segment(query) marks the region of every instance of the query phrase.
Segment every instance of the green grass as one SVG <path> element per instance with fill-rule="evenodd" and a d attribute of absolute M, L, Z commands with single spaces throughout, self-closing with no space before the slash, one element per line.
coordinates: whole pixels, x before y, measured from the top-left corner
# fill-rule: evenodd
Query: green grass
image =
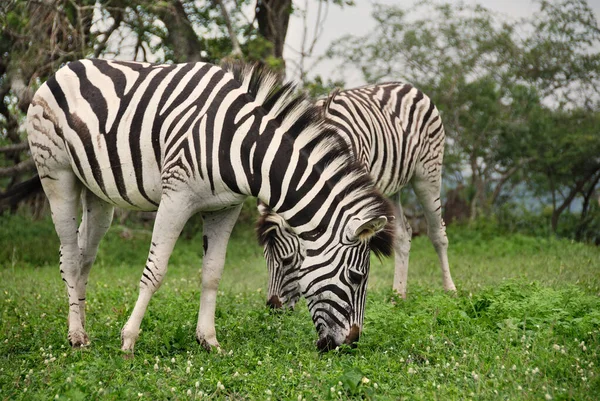
<path fill-rule="evenodd" d="M 119 334 L 137 298 L 137 284 L 146 258 L 151 234 L 149 228 L 114 226 L 105 239 L 89 281 L 87 330 L 93 344 L 82 350 L 71 350 L 66 339 L 67 294 L 58 272 L 57 240 L 50 221 L 32 222 L 23 217 L 0 217 L 0 400 L 70 399 L 75 400 L 171 399 L 176 400 L 203 399 L 346 399 L 501 400 L 512 399 L 597 400 L 600 388 L 600 249 L 563 240 L 496 235 L 492 232 L 453 228 L 449 229 L 451 270 L 460 293 L 453 297 L 442 292 L 437 257 L 427 238 L 414 238 L 409 275 L 409 300 L 395 300 L 390 289 L 393 275 L 392 260 L 373 260 L 364 331 L 357 348 L 319 354 L 315 348 L 316 335 L 304 301 L 293 312 L 271 313 L 264 307 L 267 276 L 261 251 L 247 222 L 234 230 L 217 305 L 217 334 L 224 352 L 205 353 L 193 339 L 200 295 L 200 237 L 182 238 L 176 247 L 164 286 L 155 295 L 146 314 L 133 360 L 122 357 Z"/>

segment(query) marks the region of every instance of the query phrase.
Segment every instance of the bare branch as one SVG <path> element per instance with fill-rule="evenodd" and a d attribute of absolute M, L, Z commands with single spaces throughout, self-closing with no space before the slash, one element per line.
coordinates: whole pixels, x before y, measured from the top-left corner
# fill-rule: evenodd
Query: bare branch
<path fill-rule="evenodd" d="M 19 143 L 2 147 L 0 147 L 0 153 L 11 153 L 20 152 L 29 149 L 29 144 L 26 142 L 21 142 L 23 143 Z"/>
<path fill-rule="evenodd" d="M 0 168 L 0 178 L 10 177 L 27 172 L 31 172 L 35 170 L 35 166 L 33 160 L 34 159 L 28 159 L 13 166 L 4 168 Z"/>
<path fill-rule="evenodd" d="M 242 56 L 242 50 L 236 35 L 233 29 L 232 23 L 226 8 L 222 0 L 215 0 L 217 4 L 218 4 L 225 22 L 232 45 L 233 48 L 232 53 L 233 56 Z"/>

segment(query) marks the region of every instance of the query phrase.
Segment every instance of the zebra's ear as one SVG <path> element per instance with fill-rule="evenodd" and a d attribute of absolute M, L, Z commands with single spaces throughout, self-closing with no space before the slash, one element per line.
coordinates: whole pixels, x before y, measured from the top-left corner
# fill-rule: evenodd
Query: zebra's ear
<path fill-rule="evenodd" d="M 349 224 L 348 228 L 352 236 L 357 239 L 362 240 L 367 240 L 371 238 L 376 234 L 384 229 L 389 219 L 385 216 L 381 216 L 365 221 L 355 220 Z"/>

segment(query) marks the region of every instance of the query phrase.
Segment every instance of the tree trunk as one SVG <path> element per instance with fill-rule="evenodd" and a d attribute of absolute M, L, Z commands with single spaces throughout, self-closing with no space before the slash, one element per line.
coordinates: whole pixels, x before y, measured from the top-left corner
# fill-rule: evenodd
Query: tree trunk
<path fill-rule="evenodd" d="M 168 34 L 164 41 L 172 48 L 175 62 L 190 62 L 205 61 L 200 52 L 205 49 L 203 44 L 196 34 L 180 0 L 175 0 L 168 3 L 163 3 L 156 7 L 155 11 L 157 15 L 167 28 Z"/>
<path fill-rule="evenodd" d="M 273 44 L 273 56 L 283 60 L 283 51 L 290 17 L 292 9 L 292 0 L 257 0 L 256 7 L 256 18 L 258 22 L 259 33 L 266 39 Z"/>

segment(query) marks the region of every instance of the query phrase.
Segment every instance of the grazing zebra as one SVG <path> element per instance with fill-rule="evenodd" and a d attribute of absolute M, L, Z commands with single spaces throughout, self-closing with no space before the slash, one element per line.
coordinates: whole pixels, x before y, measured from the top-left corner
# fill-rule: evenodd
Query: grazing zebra
<path fill-rule="evenodd" d="M 332 93 L 328 98 L 317 102 L 328 120 L 338 129 L 339 134 L 348 144 L 358 161 L 372 176 L 378 189 L 388 196 L 395 195 L 397 207 L 396 216 L 395 271 L 393 287 L 402 297 L 406 297 L 409 252 L 411 244 L 412 230 L 402 211 L 399 192 L 409 181 L 424 209 L 428 227 L 428 234 L 439 257 L 445 290 L 455 291 L 455 286 L 451 277 L 447 255 L 448 242 L 441 214 L 440 190 L 445 134 L 440 116 L 432 101 L 420 91 L 410 85 L 402 83 L 385 83 Z M 260 218 L 257 225 L 258 242 L 263 246 L 269 272 L 269 284 L 267 304 L 275 308 L 284 306 L 293 307 L 300 295 L 297 272 L 305 253 L 303 245 L 283 218 L 263 204 L 259 204 Z"/>
<path fill-rule="evenodd" d="M 28 140 L 41 183 L 49 200 L 53 221 L 60 240 L 61 275 L 66 284 L 69 301 L 69 342 L 76 347 L 89 343 L 84 327 L 87 279 L 100 241 L 111 223 L 114 206 L 138 210 L 157 210 L 149 254 L 140 282 L 139 298 L 121 333 L 123 351 L 133 351 L 141 323 L 151 297 L 160 286 L 166 273 L 168 260 L 186 220 L 199 211 L 204 219 L 203 234 L 202 289 L 196 339 L 205 348 L 219 347 L 214 323 L 217 289 L 224 265 L 228 239 L 246 197 L 255 196 L 288 221 L 290 227 L 304 242 L 307 255 L 299 271 L 299 283 L 306 296 L 319 337 L 317 347 L 325 351 L 344 343 L 355 343 L 362 327 L 370 247 L 387 254 L 392 251 L 393 231 L 385 228 L 394 208 L 373 188 L 371 180 L 355 162 L 312 104 L 296 93 L 292 83 L 277 87 L 277 76 L 259 68 L 230 65 L 227 69 L 204 63 L 168 65 L 100 60 L 80 60 L 61 68 L 36 92 L 27 115 Z M 83 216 L 78 229 L 78 203 L 83 202 Z"/>

